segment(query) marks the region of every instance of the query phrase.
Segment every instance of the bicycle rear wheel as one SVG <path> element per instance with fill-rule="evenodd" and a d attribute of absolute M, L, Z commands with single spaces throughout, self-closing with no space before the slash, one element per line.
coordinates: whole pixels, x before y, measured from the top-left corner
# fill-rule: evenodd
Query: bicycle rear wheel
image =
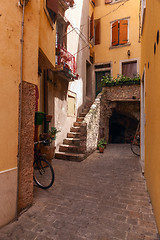
<path fill-rule="evenodd" d="M 138 156 L 140 156 L 140 143 L 139 139 L 138 139 L 135 137 L 134 137 L 131 143 L 131 149 L 134 154 Z"/>
<path fill-rule="evenodd" d="M 53 184 L 55 176 L 53 168 L 49 162 L 45 159 L 41 157 L 42 158 L 40 158 L 34 162 L 34 172 L 33 177 L 35 182 L 39 187 L 43 189 L 47 189 L 51 187 Z"/>

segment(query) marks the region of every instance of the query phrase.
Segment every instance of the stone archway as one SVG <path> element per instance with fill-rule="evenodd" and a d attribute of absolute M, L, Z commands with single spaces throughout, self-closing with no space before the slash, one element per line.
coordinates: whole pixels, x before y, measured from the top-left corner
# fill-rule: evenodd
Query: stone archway
<path fill-rule="evenodd" d="M 138 123 L 140 119 L 140 85 L 134 85 L 132 86 L 122 86 L 106 87 L 102 95 L 101 101 L 101 105 L 100 124 L 99 138 L 105 138 L 108 143 L 128 143 L 131 141 L 131 137 L 135 134 Z"/>
<path fill-rule="evenodd" d="M 97 144 L 100 138 L 105 138 L 107 142 L 111 142 L 109 140 L 110 122 L 116 124 L 115 127 L 120 132 L 122 131 L 121 135 L 123 136 L 124 142 L 128 142 L 127 137 L 129 138 L 130 135 L 135 133 L 137 125 L 136 124 L 140 118 L 140 85 L 133 84 L 135 85 L 131 85 L 104 87 L 101 93 L 99 93 L 91 107 L 89 111 L 86 115 L 80 127 L 80 134 L 81 144 L 80 142 L 81 153 L 84 153 L 86 157 L 97 148 Z M 118 121 L 112 121 L 112 114 L 114 117 L 114 111 L 116 111 L 119 115 Z M 130 127 L 126 128 L 125 121 L 127 121 Z M 121 123 L 120 119 L 122 120 L 123 124 Z"/>
<path fill-rule="evenodd" d="M 130 143 L 131 138 L 135 133 L 136 127 L 137 129 L 138 120 L 129 116 L 125 115 L 121 113 L 116 110 L 114 110 L 111 117 L 110 116 L 109 125 L 109 143 Z"/>

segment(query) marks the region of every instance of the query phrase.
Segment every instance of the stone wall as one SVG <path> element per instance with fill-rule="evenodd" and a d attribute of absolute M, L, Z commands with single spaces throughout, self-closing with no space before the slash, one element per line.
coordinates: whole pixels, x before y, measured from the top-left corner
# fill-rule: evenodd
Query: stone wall
<path fill-rule="evenodd" d="M 124 85 L 120 86 L 116 86 L 108 87 L 104 87 L 103 90 L 106 100 L 130 100 L 134 99 L 134 98 L 139 100 L 140 98 L 140 85 Z"/>
<path fill-rule="evenodd" d="M 101 99 L 102 93 L 100 93 L 92 105 L 88 113 L 85 117 L 80 128 L 81 134 L 81 151 L 83 152 L 87 155 L 92 152 L 97 148 L 97 144 L 99 136 L 100 116 L 100 111 Z"/>
<path fill-rule="evenodd" d="M 18 190 L 19 188 L 18 195 L 18 211 L 22 210 L 23 209 L 32 204 L 33 198 L 33 170 L 34 148 L 34 129 L 35 107 L 35 86 L 36 85 L 25 82 L 23 82 L 22 99 L 22 122 L 20 146 L 20 156 L 18 170 Z"/>
<path fill-rule="evenodd" d="M 130 85 L 128 86 L 120 86 L 104 87 L 101 93 L 97 97 L 91 107 L 90 110 L 84 119 L 81 128 L 81 151 L 87 155 L 96 150 L 98 141 L 101 138 L 105 138 L 108 142 L 109 136 L 109 121 L 112 114 L 115 109 L 119 112 L 129 117 L 134 119 L 139 120 L 140 112 L 140 85 Z"/>

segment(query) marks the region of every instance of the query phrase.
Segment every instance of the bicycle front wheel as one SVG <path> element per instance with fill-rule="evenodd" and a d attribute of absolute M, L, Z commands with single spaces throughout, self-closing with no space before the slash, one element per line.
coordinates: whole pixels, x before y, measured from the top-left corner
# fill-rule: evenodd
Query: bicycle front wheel
<path fill-rule="evenodd" d="M 136 137 L 134 137 L 132 142 L 131 143 L 131 149 L 134 154 L 138 156 L 140 156 L 140 142 L 137 138 L 136 140 Z"/>
<path fill-rule="evenodd" d="M 33 177 L 35 182 L 39 187 L 43 189 L 47 189 L 51 187 L 53 184 L 55 176 L 53 168 L 49 162 L 45 159 L 44 158 L 40 158 L 34 162 L 34 172 Z"/>

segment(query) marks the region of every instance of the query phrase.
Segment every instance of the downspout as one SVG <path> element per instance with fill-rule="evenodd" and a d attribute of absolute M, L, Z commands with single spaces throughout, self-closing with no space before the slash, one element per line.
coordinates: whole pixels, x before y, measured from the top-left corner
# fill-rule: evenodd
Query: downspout
<path fill-rule="evenodd" d="M 18 138 L 18 147 L 17 164 L 17 194 L 16 211 L 16 218 L 18 218 L 18 208 L 19 190 L 19 166 L 20 158 L 21 140 L 21 135 L 22 117 L 22 91 L 23 73 L 23 53 L 24 31 L 24 22 L 25 4 L 25 0 L 23 2 L 23 7 L 22 20 L 21 37 L 20 41 L 21 45 L 21 49 L 20 66 L 20 80 L 19 97 L 19 115 Z"/>

